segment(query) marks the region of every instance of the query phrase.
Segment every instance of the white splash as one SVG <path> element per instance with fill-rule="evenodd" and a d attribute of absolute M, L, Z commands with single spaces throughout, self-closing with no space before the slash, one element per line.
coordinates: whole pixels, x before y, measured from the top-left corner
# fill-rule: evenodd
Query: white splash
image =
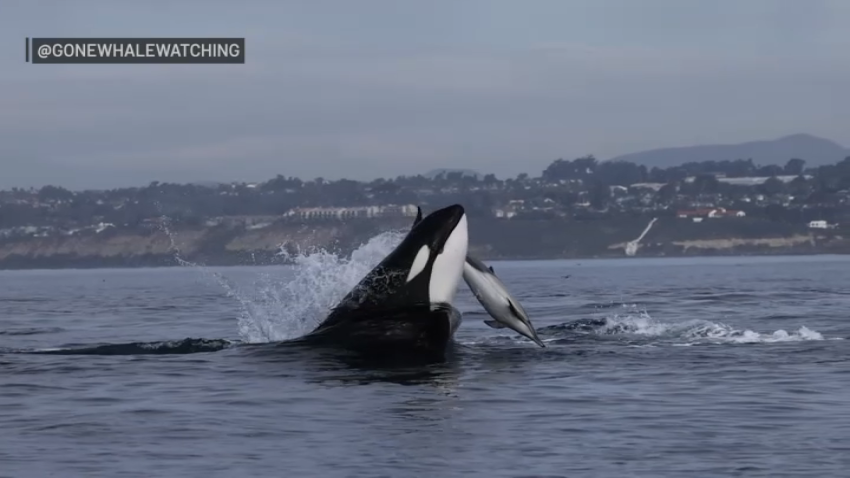
<path fill-rule="evenodd" d="M 319 248 L 290 254 L 282 244 L 280 254 L 286 260 L 291 260 L 293 264 L 277 270 L 282 271 L 279 275 L 264 273 L 249 287 L 239 286 L 219 272 L 209 270 L 205 265 L 184 260 L 168 226 L 171 219 L 163 215 L 160 227 L 171 242 L 171 248 L 178 265 L 200 269 L 208 277 L 212 278 L 228 295 L 239 303 L 241 312 L 238 322 L 238 331 L 242 341 L 248 343 L 261 343 L 281 341 L 302 336 L 315 328 L 334 306 L 373 268 L 402 241 L 407 232 L 401 230 L 384 232 L 375 236 L 355 250 L 348 259 Z"/>
<path fill-rule="evenodd" d="M 264 274 L 251 289 L 251 297 L 240 290 L 232 294 L 241 303 L 243 311 L 239 321 L 239 334 L 244 341 L 252 343 L 274 342 L 294 338 L 305 334 L 317 326 L 335 304 L 340 300 L 376 265 L 401 242 L 406 232 L 392 231 L 377 235 L 356 250 L 347 258 L 322 250 L 311 252 L 299 252 L 290 256 L 283 248 L 281 254 L 294 261 L 293 265 L 285 267 L 282 278 Z"/>
<path fill-rule="evenodd" d="M 812 341 L 820 341 L 825 340 L 824 336 L 820 333 L 803 326 L 796 330 L 791 332 L 781 329 L 771 332 L 762 333 L 747 329 L 738 329 L 723 323 L 704 320 L 691 320 L 680 322 L 664 322 L 654 319 L 644 310 L 639 310 L 634 306 L 624 305 L 622 307 L 633 310 L 622 315 L 618 314 L 606 318 L 606 324 L 595 331 L 599 334 L 619 334 L 623 333 L 650 337 L 669 338 L 685 340 L 687 345 L 700 342 L 729 343 L 762 343 Z"/>

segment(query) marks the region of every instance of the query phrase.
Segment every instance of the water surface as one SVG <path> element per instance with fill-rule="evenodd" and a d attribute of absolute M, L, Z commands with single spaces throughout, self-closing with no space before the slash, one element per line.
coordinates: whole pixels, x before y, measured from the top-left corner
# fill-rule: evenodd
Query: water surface
<path fill-rule="evenodd" d="M 455 347 L 445 362 L 426 366 L 370 368 L 309 353 L 288 351 L 267 343 L 298 336 L 316 324 L 320 314 L 386 252 L 387 244 L 372 245 L 350 261 L 328 255 L 303 256 L 295 267 L 187 268 L 0 272 L 0 477 L 58 477 L 435 476 L 590 476 L 681 477 L 686 476 L 845 477 L 850 466 L 850 321 L 850 258 L 832 256 L 752 258 L 595 260 L 491 263 L 525 307 L 547 346 L 544 350 L 517 335 L 484 326 L 485 312 L 462 284 L 456 306 L 465 314 Z M 168 351 L 188 343 L 207 353 L 155 354 L 120 347 L 117 355 L 47 355 L 24 353 L 36 350 L 136 343 Z M 208 342 L 178 342 L 186 338 L 227 339 Z"/>

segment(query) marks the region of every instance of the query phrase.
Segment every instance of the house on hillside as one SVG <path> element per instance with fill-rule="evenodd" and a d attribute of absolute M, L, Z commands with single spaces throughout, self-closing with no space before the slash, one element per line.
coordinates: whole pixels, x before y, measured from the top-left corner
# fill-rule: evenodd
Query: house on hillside
<path fill-rule="evenodd" d="M 831 224 L 827 222 L 829 221 L 823 220 L 813 220 L 808 223 L 808 228 L 813 229 L 832 229 L 836 228 L 839 224 Z"/>
<path fill-rule="evenodd" d="M 746 212 L 739 210 L 731 210 L 721 207 L 714 208 L 701 208 L 693 210 L 679 210 L 677 213 L 677 217 L 683 219 L 691 219 L 695 222 L 700 222 L 704 219 L 709 218 L 725 218 L 746 217 Z"/>
<path fill-rule="evenodd" d="M 364 206 L 354 207 L 327 207 L 293 208 L 282 216 L 287 219 L 310 220 L 328 219 L 337 220 L 363 218 L 412 217 L 416 215 L 417 211 L 416 205 L 410 204 L 405 205 Z"/>

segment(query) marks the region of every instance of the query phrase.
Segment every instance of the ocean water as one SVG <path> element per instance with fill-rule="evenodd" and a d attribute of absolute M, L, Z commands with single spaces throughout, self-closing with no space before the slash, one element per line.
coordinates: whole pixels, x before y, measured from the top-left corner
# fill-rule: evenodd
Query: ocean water
<path fill-rule="evenodd" d="M 371 367 L 275 345 L 309 331 L 332 304 L 392 247 L 399 236 L 379 235 L 348 259 L 321 253 L 300 255 L 293 267 L 185 268 L 0 272 L 0 477 L 246 477 L 251 476 L 380 477 L 529 477 L 533 476 L 666 477 L 756 476 L 761 477 L 846 477 L 850 466 L 850 256 L 492 262 L 497 273 L 525 306 L 547 347 L 541 348 L 509 331 L 490 329 L 483 324 L 486 314 L 462 282 L 456 305 L 465 316 L 446 361 L 427 365 Z"/>

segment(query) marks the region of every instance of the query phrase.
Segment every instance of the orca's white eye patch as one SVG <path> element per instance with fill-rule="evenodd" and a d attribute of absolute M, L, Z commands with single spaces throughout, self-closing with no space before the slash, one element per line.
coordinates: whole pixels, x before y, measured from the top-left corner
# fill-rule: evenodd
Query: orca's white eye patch
<path fill-rule="evenodd" d="M 427 245 L 423 245 L 417 253 L 410 267 L 409 273 L 406 280 L 408 283 L 421 273 L 427 265 L 430 255 L 430 250 Z"/>

